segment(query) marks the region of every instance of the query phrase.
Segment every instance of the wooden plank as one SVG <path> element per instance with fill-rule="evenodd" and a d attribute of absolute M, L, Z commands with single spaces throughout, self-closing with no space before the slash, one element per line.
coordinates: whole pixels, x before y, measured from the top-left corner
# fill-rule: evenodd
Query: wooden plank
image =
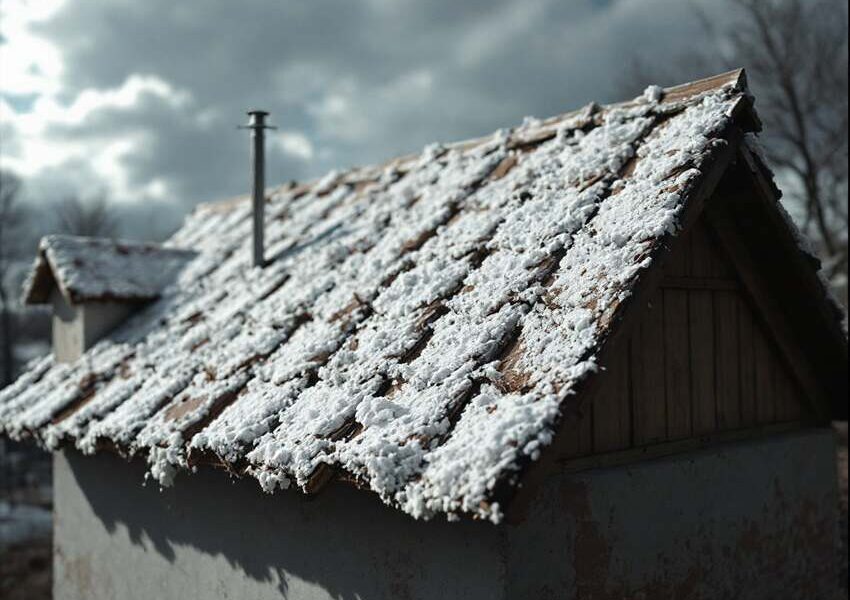
<path fill-rule="evenodd" d="M 786 364 L 804 390 L 807 401 L 822 423 L 829 418 L 829 411 L 840 413 L 835 408 L 838 388 L 846 391 L 846 379 L 836 378 L 834 371 L 838 369 L 846 375 L 846 343 L 841 342 L 836 346 L 827 338 L 816 339 L 821 329 L 812 319 L 812 328 L 805 325 L 811 309 L 822 303 L 815 290 L 809 291 L 802 282 L 794 288 L 786 274 L 791 274 L 800 279 L 813 275 L 812 267 L 792 264 L 799 259 L 800 251 L 777 246 L 779 233 L 788 227 L 762 222 L 778 218 L 776 208 L 754 206 L 755 200 L 766 203 L 770 201 L 756 193 L 747 194 L 740 191 L 707 206 L 712 229 L 727 254 L 733 262 L 747 294 L 758 309 L 760 317 L 767 326 L 767 332 L 776 344 Z M 845 357 L 839 366 L 836 358 L 840 353 Z M 846 392 L 841 397 L 846 413 Z M 810 294 L 807 301 L 801 294 Z"/>
<path fill-rule="evenodd" d="M 666 440 L 667 434 L 664 345 L 664 310 L 663 295 L 659 293 L 645 306 L 642 318 L 631 339 L 631 375 L 633 395 L 634 439 L 636 444 L 645 444 Z"/>
<path fill-rule="evenodd" d="M 755 375 L 755 363 L 754 332 L 755 324 L 752 312 L 748 302 L 741 299 L 738 303 L 738 320 L 740 377 L 741 426 L 754 425 L 757 421 Z"/>
<path fill-rule="evenodd" d="M 689 278 L 690 275 L 687 246 L 688 248 L 688 240 L 682 240 L 683 244 L 678 244 L 675 250 L 672 250 L 666 258 L 666 260 L 663 271 L 663 278 L 682 279 Z M 687 238 L 691 237 L 686 234 Z"/>
<path fill-rule="evenodd" d="M 564 457 L 568 458 L 572 458 L 581 456 L 579 437 L 580 422 L 581 418 L 577 415 L 572 415 L 564 419 L 562 434 L 562 452 Z"/>
<path fill-rule="evenodd" d="M 715 352 L 713 291 L 694 290 L 688 292 L 689 304 L 690 350 L 693 420 L 693 433 L 700 435 L 715 431 L 717 424 L 716 416 L 717 412 L 715 381 Z"/>
<path fill-rule="evenodd" d="M 799 421 L 803 415 L 802 407 L 803 403 L 802 394 L 798 386 L 785 368 L 776 368 L 774 371 L 774 388 L 776 391 L 776 422 L 786 422 Z"/>
<path fill-rule="evenodd" d="M 568 457 L 576 457 L 587 456 L 593 452 L 593 430 L 592 405 L 589 404 L 583 408 L 581 412 L 571 416 L 564 430 L 564 455 Z"/>
<path fill-rule="evenodd" d="M 606 452 L 628 448 L 631 444 L 632 430 L 632 423 L 629 372 L 630 368 L 630 356 L 626 345 L 619 349 L 606 373 L 598 376 L 605 378 L 594 397 L 593 402 L 594 429 L 593 440 L 593 452 Z"/>
<path fill-rule="evenodd" d="M 843 371 L 834 374 L 842 381 L 842 389 L 846 390 L 847 379 L 846 374 L 848 345 L 846 336 L 841 325 L 843 314 L 839 314 L 828 297 L 828 292 L 816 269 L 812 267 L 812 258 L 805 251 L 801 249 L 796 236 L 786 222 L 786 218 L 779 210 L 767 210 L 767 216 L 776 225 L 775 230 L 782 238 L 781 242 L 789 251 L 789 257 L 797 264 L 801 280 L 800 285 L 794 285 L 793 289 L 802 289 L 806 304 L 811 309 L 815 309 L 828 325 L 828 331 L 837 346 L 830 349 L 838 358 L 839 363 L 844 367 Z M 762 203 L 762 207 L 770 207 L 780 201 L 781 193 L 772 180 L 770 171 L 745 145 L 741 145 L 738 150 L 754 176 L 755 186 L 758 192 L 754 199 Z M 778 263 L 784 274 L 787 274 L 789 264 Z M 840 398 L 846 413 L 846 395 Z M 789 281 L 789 277 L 783 277 L 782 281 Z M 820 343 L 816 347 L 822 348 L 825 344 Z"/>
<path fill-rule="evenodd" d="M 738 429 L 741 425 L 741 394 L 740 371 L 741 361 L 739 339 L 739 299 L 735 292 L 719 291 L 714 294 L 714 311 L 716 380 L 715 385 L 717 397 L 717 426 L 719 430 Z"/>
<path fill-rule="evenodd" d="M 692 277 L 705 278 L 711 278 L 717 276 L 720 268 L 716 263 L 717 259 L 712 243 L 709 238 L 704 221 L 704 219 L 700 219 L 695 225 L 689 235 L 689 273 Z"/>
<path fill-rule="evenodd" d="M 733 279 L 737 281 L 734 265 L 723 249 L 711 227 L 707 217 L 703 217 L 701 221 L 701 237 L 707 253 L 711 255 L 710 269 L 713 277 L 723 279 Z"/>
<path fill-rule="evenodd" d="M 560 472 L 573 473 L 589 469 L 629 464 L 666 456 L 684 453 L 720 444 L 779 435 L 783 433 L 796 431 L 802 428 L 805 424 L 798 422 L 773 424 L 711 434 L 703 436 L 668 442 L 574 459 L 560 460 Z"/>
<path fill-rule="evenodd" d="M 754 330 L 754 346 L 756 414 L 757 422 L 763 424 L 775 422 L 776 414 L 776 402 L 774 380 L 774 370 L 779 366 L 773 355 L 773 349 L 760 324 L 756 323 Z"/>
<path fill-rule="evenodd" d="M 680 102 L 698 94 L 701 94 L 715 89 L 719 89 L 727 85 L 734 85 L 742 89 L 746 89 L 747 85 L 746 72 L 742 69 L 738 69 L 730 72 L 665 89 L 664 102 Z"/>
<path fill-rule="evenodd" d="M 679 289 L 688 290 L 692 289 L 701 290 L 717 290 L 736 291 L 740 289 L 740 283 L 735 279 L 731 278 L 709 277 L 674 277 L 668 276 L 663 279 L 660 286 L 665 289 Z"/>
<path fill-rule="evenodd" d="M 679 439 L 690 436 L 692 432 L 692 403 L 689 355 L 688 292 L 677 290 L 664 290 L 664 350 L 668 439 Z"/>
<path fill-rule="evenodd" d="M 736 279 L 734 268 L 718 243 L 706 217 L 703 217 L 694 229 L 691 239 L 692 262 L 694 262 L 693 273 L 705 277 L 719 279 Z"/>

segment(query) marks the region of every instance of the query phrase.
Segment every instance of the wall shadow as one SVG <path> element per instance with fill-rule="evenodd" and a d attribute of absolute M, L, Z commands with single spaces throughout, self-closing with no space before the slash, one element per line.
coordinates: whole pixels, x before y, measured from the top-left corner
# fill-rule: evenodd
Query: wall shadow
<path fill-rule="evenodd" d="M 172 487 L 164 489 L 150 481 L 143 485 L 145 466 L 139 459 L 129 463 L 111 454 L 86 458 L 74 451 L 64 451 L 71 475 L 92 512 L 112 536 L 125 526 L 133 545 L 154 551 L 174 565 L 182 547 L 190 547 L 205 555 L 223 557 L 237 572 L 227 576 L 240 577 L 239 571 L 259 582 L 276 585 L 282 599 L 291 597 L 290 582 L 293 577 L 319 586 L 337 600 L 445 598 L 484 598 L 501 578 L 501 529 L 482 523 L 419 522 L 383 505 L 376 496 L 340 484 L 331 487 L 313 500 L 290 489 L 266 495 L 253 480 L 229 480 L 225 472 L 209 469 L 180 476 Z M 472 590 L 479 590 L 486 595 L 472 594 Z"/>

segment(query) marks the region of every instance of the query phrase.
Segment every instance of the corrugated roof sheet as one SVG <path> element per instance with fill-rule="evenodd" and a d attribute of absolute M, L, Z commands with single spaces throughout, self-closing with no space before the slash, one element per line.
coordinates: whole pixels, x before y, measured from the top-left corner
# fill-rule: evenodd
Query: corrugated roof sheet
<path fill-rule="evenodd" d="M 377 492 L 384 501 L 417 517 L 464 513 L 497 521 L 503 516 L 493 490 L 505 483 L 515 483 L 520 470 L 550 443 L 564 405 L 586 376 L 595 371 L 599 343 L 609 332 L 621 306 L 664 238 L 677 230 L 677 217 L 706 174 L 706 167 L 728 144 L 724 139 L 740 106 L 750 107 L 740 72 L 666 92 L 652 87 L 637 101 L 612 107 L 595 106 L 547 121 L 528 120 L 517 128 L 451 147 L 430 146 L 421 154 L 379 166 L 332 174 L 315 184 L 283 187 L 272 194 L 266 213 L 269 265 L 263 270 L 251 268 L 250 205 L 246 200 L 199 209 L 187 220 L 170 245 L 198 251 L 163 296 L 72 365 L 54 364 L 50 357 L 33 364 L 18 382 L 0 393 L 0 426 L 14 438 L 32 434 L 51 448 L 66 443 L 90 453 L 104 447 L 147 458 L 152 475 L 165 484 L 181 469 L 210 462 L 256 478 L 266 491 L 294 485 L 311 492 L 336 473 Z"/>

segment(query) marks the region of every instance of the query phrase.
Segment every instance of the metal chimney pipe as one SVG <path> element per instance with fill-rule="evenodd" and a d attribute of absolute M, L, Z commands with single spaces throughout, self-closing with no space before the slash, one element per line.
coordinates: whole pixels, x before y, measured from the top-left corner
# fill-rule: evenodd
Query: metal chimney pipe
<path fill-rule="evenodd" d="M 265 195 L 265 129 L 275 129 L 264 122 L 269 113 L 262 110 L 252 110 L 247 113 L 250 117 L 249 124 L 243 128 L 252 130 L 252 193 L 253 215 L 253 263 L 255 267 L 265 267 L 264 246 L 264 217 Z"/>

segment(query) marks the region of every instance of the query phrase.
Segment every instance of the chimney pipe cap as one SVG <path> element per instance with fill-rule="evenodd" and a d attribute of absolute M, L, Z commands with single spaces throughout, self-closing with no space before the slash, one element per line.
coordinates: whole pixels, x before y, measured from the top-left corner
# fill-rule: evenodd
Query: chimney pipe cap
<path fill-rule="evenodd" d="M 269 129 L 273 130 L 278 128 L 267 124 L 265 119 L 269 114 L 269 112 L 258 109 L 248 110 L 247 113 L 250 117 L 248 125 L 239 126 L 240 129 L 252 129 L 256 131 L 264 129 Z"/>

